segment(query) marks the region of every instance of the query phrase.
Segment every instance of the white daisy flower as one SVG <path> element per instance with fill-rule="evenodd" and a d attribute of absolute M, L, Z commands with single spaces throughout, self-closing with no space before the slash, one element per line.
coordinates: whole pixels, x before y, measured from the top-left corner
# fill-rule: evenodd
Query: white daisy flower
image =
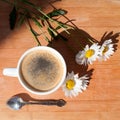
<path fill-rule="evenodd" d="M 65 92 L 65 96 L 69 97 L 76 96 L 81 92 L 87 88 L 87 85 L 89 81 L 88 82 L 89 76 L 88 78 L 86 74 L 85 76 L 79 78 L 78 74 L 74 74 L 73 70 L 70 74 L 69 72 L 64 83 L 62 87 L 63 91 Z"/>
<path fill-rule="evenodd" d="M 90 46 L 86 45 L 83 51 L 79 51 L 76 56 L 76 59 L 75 59 L 78 64 L 83 64 L 87 65 L 88 64 L 92 64 L 92 62 L 96 60 L 99 56 L 98 57 L 99 53 L 99 50 L 100 46 L 98 46 L 98 43 L 94 43 L 93 45 L 89 47 Z"/>
<path fill-rule="evenodd" d="M 101 47 L 100 50 L 100 54 L 98 59 L 101 60 L 107 61 L 105 60 L 109 59 L 110 56 L 113 55 L 114 51 L 114 46 L 113 48 L 114 44 L 112 44 L 112 40 L 110 39 L 105 41 L 104 42 Z"/>

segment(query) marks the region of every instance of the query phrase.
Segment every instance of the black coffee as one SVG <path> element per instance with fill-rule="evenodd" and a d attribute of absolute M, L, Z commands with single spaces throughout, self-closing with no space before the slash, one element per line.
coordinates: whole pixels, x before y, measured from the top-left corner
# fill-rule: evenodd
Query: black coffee
<path fill-rule="evenodd" d="M 23 59 L 21 67 L 21 71 L 24 81 L 25 79 L 26 84 L 27 84 L 33 89 L 40 91 L 45 91 L 49 90 L 53 88 L 58 84 L 62 77 L 63 73 L 63 67 L 61 63 L 57 57 L 58 56 L 53 55 L 51 52 L 47 51 L 38 50 L 30 53 Z"/>

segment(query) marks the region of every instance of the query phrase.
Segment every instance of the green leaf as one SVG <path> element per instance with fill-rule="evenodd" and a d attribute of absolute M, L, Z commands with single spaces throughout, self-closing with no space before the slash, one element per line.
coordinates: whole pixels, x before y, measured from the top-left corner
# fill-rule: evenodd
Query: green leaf
<path fill-rule="evenodd" d="M 50 18 L 61 15 L 65 15 L 67 12 L 67 11 L 60 9 L 56 9 L 51 12 L 47 14 Z"/>
<path fill-rule="evenodd" d="M 26 17 L 24 13 L 22 16 L 21 14 L 18 20 L 17 25 L 19 28 L 24 22 Z"/>
<path fill-rule="evenodd" d="M 58 22 L 60 26 L 64 28 L 68 28 L 68 25 L 64 23 L 60 22 Z"/>
<path fill-rule="evenodd" d="M 9 16 L 9 19 L 10 29 L 13 30 L 15 26 L 17 18 L 17 12 L 15 6 L 14 6 Z"/>
<path fill-rule="evenodd" d="M 34 35 L 35 36 L 39 36 L 41 34 L 38 34 L 35 30 L 31 28 L 30 30 Z"/>
<path fill-rule="evenodd" d="M 37 10 L 42 9 L 40 7 L 34 4 L 28 0 L 18 0 L 20 1 L 28 5 L 29 5 Z"/>
<path fill-rule="evenodd" d="M 50 43 L 51 42 L 47 36 L 46 35 L 45 40 Z"/>
<path fill-rule="evenodd" d="M 38 27 L 42 28 L 42 26 L 39 21 L 35 18 L 32 18 L 33 21 Z"/>
<path fill-rule="evenodd" d="M 49 34 L 50 34 L 51 37 L 56 38 L 54 37 L 58 35 L 57 34 L 52 28 L 48 27 L 48 29 L 47 29 Z"/>
<path fill-rule="evenodd" d="M 36 6 L 28 0 L 18 0 L 29 5 L 34 6 Z"/>
<path fill-rule="evenodd" d="M 66 31 L 66 33 L 70 34 L 68 30 L 67 29 L 71 28 L 71 29 L 73 28 L 68 25 L 64 23 L 56 21 L 58 22 L 58 25 L 55 29 L 56 31 L 62 28 Z"/>
<path fill-rule="evenodd" d="M 47 14 L 46 13 L 46 17 L 44 14 L 43 19 L 43 20 L 46 19 L 47 19 L 58 16 L 63 15 L 64 15 L 68 12 L 67 11 L 60 9 L 56 9 L 51 12 Z M 48 17 L 47 18 L 47 16 L 48 16 Z"/>

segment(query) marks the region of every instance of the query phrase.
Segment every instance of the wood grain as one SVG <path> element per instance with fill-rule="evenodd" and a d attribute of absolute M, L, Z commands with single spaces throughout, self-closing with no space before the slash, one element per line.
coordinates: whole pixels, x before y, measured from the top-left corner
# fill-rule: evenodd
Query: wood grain
<path fill-rule="evenodd" d="M 0 1 L 0 91 L 1 89 L 0 96 L 0 114 L 1 120 L 10 120 L 8 119 L 17 120 L 62 120 L 60 119 L 69 120 L 119 120 L 120 118 L 120 53 L 120 41 L 117 42 L 117 49 L 111 58 L 105 62 L 99 62 L 97 61 L 92 65 L 85 67 L 77 65 L 74 61 L 74 52 L 66 48 L 66 46 L 63 42 L 59 41 L 52 46 L 57 49 L 63 56 L 67 62 L 68 72 L 70 72 L 73 70 L 81 75 L 90 70 L 94 68 L 91 78 L 90 83 L 87 90 L 80 94 L 76 97 L 70 98 L 65 97 L 63 92 L 61 88 L 56 92 L 50 95 L 44 96 L 33 95 L 25 90 L 19 83 L 17 78 L 3 76 L 2 72 L 3 68 L 8 67 L 16 67 L 18 60 L 23 53 L 29 48 L 36 46 L 36 42 L 35 42 L 33 37 L 26 27 L 24 25 L 19 28 L 12 31 L 9 28 L 9 23 L 8 21 L 11 8 L 10 6 Z M 101 38 L 106 31 L 109 32 L 113 31 L 114 34 L 120 31 L 120 0 L 60 0 L 62 1 L 55 2 L 54 6 L 58 8 L 62 8 L 68 11 L 67 17 L 70 19 L 75 19 L 74 23 L 78 28 L 83 30 L 91 36 L 97 40 L 100 41 Z M 24 106 L 21 110 L 17 111 L 10 110 L 6 105 L 6 101 L 12 96 L 17 94 L 21 94 L 25 97 L 30 97 L 38 99 L 52 99 L 54 98 L 59 99 L 61 98 L 67 100 L 67 105 L 61 108 L 56 107 L 36 106 Z M 52 8 L 46 2 L 42 1 L 37 1 L 43 8 L 45 12 L 49 12 Z M 67 37 L 71 40 L 80 40 L 79 35 L 76 31 L 71 33 L 71 35 Z M 77 45 L 72 42 L 70 45 L 76 49 L 80 49 Z M 47 45 L 47 43 L 41 38 L 42 45 Z M 26 96 L 27 93 L 31 96 Z M 64 21 L 66 19 L 60 18 Z M 117 39 L 120 40 L 119 36 Z"/>

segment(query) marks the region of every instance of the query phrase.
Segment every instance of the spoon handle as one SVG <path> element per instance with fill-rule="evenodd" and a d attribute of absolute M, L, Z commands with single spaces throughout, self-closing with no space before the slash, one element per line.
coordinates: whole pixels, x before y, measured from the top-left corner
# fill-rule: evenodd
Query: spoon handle
<path fill-rule="evenodd" d="M 41 105 L 49 105 L 47 106 L 55 105 L 59 107 L 61 107 L 65 105 L 66 103 L 67 102 L 62 99 L 58 99 L 60 100 L 43 100 L 31 102 L 27 102 L 24 104 L 29 104 L 36 105 L 34 104 Z"/>

